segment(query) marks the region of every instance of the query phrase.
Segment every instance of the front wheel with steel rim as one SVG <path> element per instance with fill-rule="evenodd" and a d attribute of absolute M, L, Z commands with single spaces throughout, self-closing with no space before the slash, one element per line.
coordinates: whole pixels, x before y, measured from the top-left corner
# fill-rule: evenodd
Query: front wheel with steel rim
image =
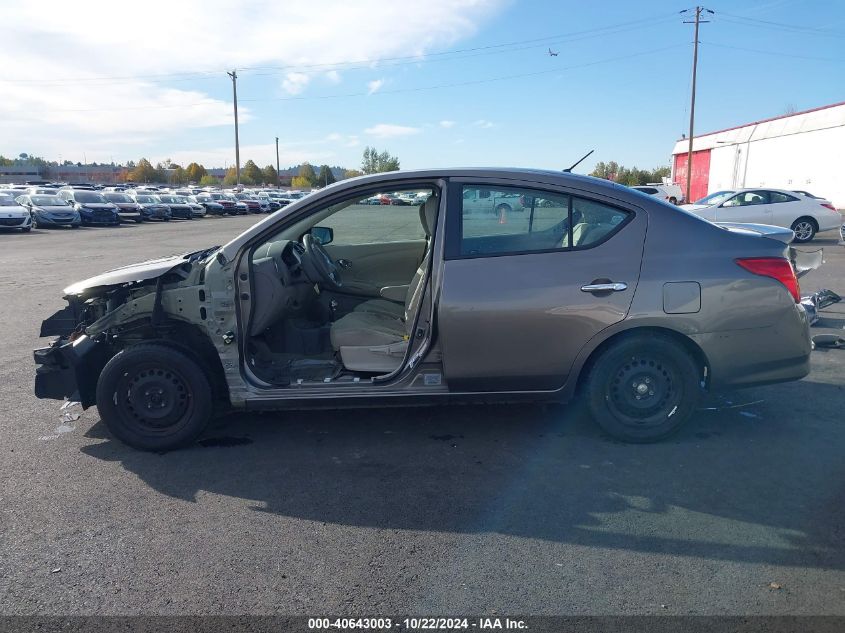
<path fill-rule="evenodd" d="M 791 229 L 795 232 L 795 237 L 794 241 L 800 243 L 812 241 L 817 231 L 817 227 L 813 219 L 807 217 L 803 217 L 798 219 L 792 224 Z"/>
<path fill-rule="evenodd" d="M 130 347 L 120 352 L 107 363 L 100 376 L 97 387 L 97 405 L 101 418 L 113 435 L 125 443 L 137 449 L 155 451 L 170 450 L 190 444 L 200 435 L 207 425 L 212 413 L 212 393 L 206 375 L 192 358 L 178 350 L 163 344 L 146 343 Z"/>
<path fill-rule="evenodd" d="M 602 352 L 589 369 L 586 384 L 590 410 L 593 417 L 604 430 L 617 439 L 630 442 L 654 442 L 673 434 L 692 414 L 701 392 L 701 372 L 691 355 L 678 343 L 668 337 L 657 334 L 625 335 Z"/>

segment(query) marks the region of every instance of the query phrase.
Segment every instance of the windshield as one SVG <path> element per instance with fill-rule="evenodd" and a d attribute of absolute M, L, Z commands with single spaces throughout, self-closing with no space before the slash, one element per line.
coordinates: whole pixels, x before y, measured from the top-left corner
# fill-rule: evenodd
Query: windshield
<path fill-rule="evenodd" d="M 169 203 L 178 203 L 180 202 L 176 196 L 172 196 L 164 195 L 159 197 L 162 202 Z"/>
<path fill-rule="evenodd" d="M 120 193 L 108 193 L 103 195 L 108 201 L 116 203 L 131 203 L 132 199 L 128 195 Z"/>
<path fill-rule="evenodd" d="M 135 200 L 139 203 L 150 204 L 157 203 L 160 201 L 154 196 L 137 196 Z"/>
<path fill-rule="evenodd" d="M 43 195 L 39 196 L 33 196 L 30 198 L 32 203 L 37 206 L 66 206 L 67 204 L 63 199 L 57 196 L 49 195 Z"/>
<path fill-rule="evenodd" d="M 695 202 L 695 204 L 708 205 L 713 205 L 718 204 L 722 202 L 736 192 L 729 190 L 722 191 L 716 192 L 704 197 Z"/>
<path fill-rule="evenodd" d="M 77 202 L 82 203 L 107 203 L 107 200 L 102 196 L 104 195 L 98 193 L 85 191 L 78 191 L 74 193 L 74 198 Z"/>
<path fill-rule="evenodd" d="M 0 206 L 17 206 L 17 203 L 10 197 L 4 196 L 0 196 Z"/>

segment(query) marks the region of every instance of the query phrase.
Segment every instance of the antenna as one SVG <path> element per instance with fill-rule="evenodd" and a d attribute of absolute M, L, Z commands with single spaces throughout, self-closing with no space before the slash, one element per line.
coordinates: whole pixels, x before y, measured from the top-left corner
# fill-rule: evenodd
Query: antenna
<path fill-rule="evenodd" d="M 563 170 L 564 173 L 571 173 L 573 169 L 577 166 L 592 154 L 595 150 L 591 150 L 581 158 L 568 168 Z"/>

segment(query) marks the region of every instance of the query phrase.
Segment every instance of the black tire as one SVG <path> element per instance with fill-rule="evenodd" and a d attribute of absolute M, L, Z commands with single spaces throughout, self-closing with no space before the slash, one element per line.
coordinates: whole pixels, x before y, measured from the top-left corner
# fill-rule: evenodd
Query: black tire
<path fill-rule="evenodd" d="M 142 343 L 125 349 L 112 358 L 105 366 L 98 380 L 96 398 L 99 414 L 109 430 L 115 437 L 133 448 L 149 451 L 171 450 L 191 444 L 206 428 L 212 413 L 212 394 L 208 378 L 195 361 L 180 351 L 162 344 Z"/>
<path fill-rule="evenodd" d="M 32 226 L 27 226 L 29 227 L 21 228 L 22 232 L 26 233 L 27 232 L 31 232 Z"/>
<path fill-rule="evenodd" d="M 590 368 L 586 383 L 588 402 L 592 417 L 611 436 L 626 442 L 645 443 L 658 441 L 674 434 L 693 413 L 701 393 L 701 371 L 692 357 L 681 345 L 667 337 L 655 334 L 625 336 L 603 351 Z"/>
<path fill-rule="evenodd" d="M 677 205 L 678 203 L 677 199 L 673 196 L 669 198 L 669 202 L 674 205 Z"/>
<path fill-rule="evenodd" d="M 818 226 L 815 220 L 810 217 L 800 217 L 791 225 L 791 229 L 795 232 L 794 242 L 799 243 L 805 243 L 811 241 L 815 236 L 818 230 Z"/>
<path fill-rule="evenodd" d="M 172 219 L 170 218 L 167 217 L 163 218 L 163 221 L 168 222 Z"/>

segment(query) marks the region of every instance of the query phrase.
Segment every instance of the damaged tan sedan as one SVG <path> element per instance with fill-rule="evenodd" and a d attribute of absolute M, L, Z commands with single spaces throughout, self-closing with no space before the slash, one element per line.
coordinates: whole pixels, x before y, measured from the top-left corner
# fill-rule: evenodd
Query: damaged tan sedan
<path fill-rule="evenodd" d="M 79 400 L 85 408 L 95 405 L 113 435 L 139 450 L 166 450 L 193 443 L 214 413 L 235 408 L 250 410 L 361 407 L 479 401 L 541 400 L 567 402 L 580 392 L 596 421 L 613 436 L 629 441 L 654 441 L 669 435 L 691 416 L 701 392 L 799 379 L 809 372 L 810 341 L 807 316 L 799 304 L 798 283 L 784 235 L 750 227 L 720 227 L 642 194 L 606 181 L 559 172 L 494 169 L 399 171 L 344 181 L 296 202 L 260 222 L 224 246 L 120 268 L 67 287 L 67 307 L 42 323 L 42 336 L 58 336 L 51 346 L 35 351 L 37 397 Z M 376 193 L 416 200 L 418 206 L 366 204 Z M 493 202 L 504 199 L 519 201 L 505 209 Z"/>

